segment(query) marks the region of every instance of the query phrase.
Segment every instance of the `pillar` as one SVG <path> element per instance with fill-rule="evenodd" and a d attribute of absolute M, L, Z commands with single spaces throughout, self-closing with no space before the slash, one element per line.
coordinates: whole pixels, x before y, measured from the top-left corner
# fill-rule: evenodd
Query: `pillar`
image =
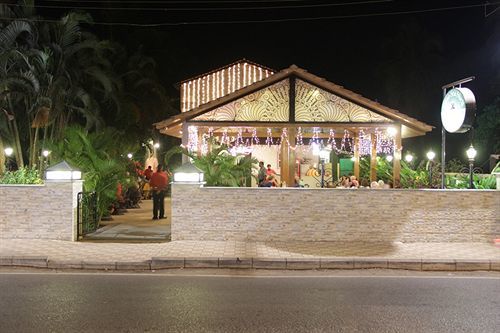
<path fill-rule="evenodd" d="M 393 169 L 393 187 L 395 188 L 399 188 L 400 186 L 400 178 L 401 166 L 402 148 L 401 125 L 396 126 L 397 132 L 395 136 L 394 148 Z"/>
<path fill-rule="evenodd" d="M 377 161 L 376 156 L 377 158 L 376 145 L 376 136 L 373 132 L 371 135 L 371 144 L 370 165 L 370 182 L 377 181 Z"/>
<path fill-rule="evenodd" d="M 186 121 L 183 121 L 182 126 L 182 143 L 183 147 L 187 147 L 188 145 L 189 136 L 188 129 L 188 125 Z M 183 154 L 182 155 L 182 162 L 183 164 L 189 162 L 189 158 L 187 155 Z"/>
<path fill-rule="evenodd" d="M 295 135 L 296 137 L 295 129 L 290 129 L 288 132 L 288 142 L 282 142 L 280 149 L 280 167 L 281 183 L 286 182 L 287 186 L 293 186 L 295 177 L 295 169 L 296 171 L 295 162 L 295 151 L 291 147 L 295 147 Z"/>
<path fill-rule="evenodd" d="M 354 139 L 354 177 L 355 175 L 358 180 L 360 179 L 360 163 L 359 144 L 359 133 L 356 133 Z"/>

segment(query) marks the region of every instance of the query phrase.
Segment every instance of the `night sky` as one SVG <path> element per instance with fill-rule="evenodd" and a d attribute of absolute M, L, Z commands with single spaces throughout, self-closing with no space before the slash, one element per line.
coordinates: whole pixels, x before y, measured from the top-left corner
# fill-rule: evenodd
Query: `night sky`
<path fill-rule="evenodd" d="M 114 23 L 110 25 L 98 24 L 90 28 L 101 37 L 116 40 L 132 50 L 142 47 L 143 52 L 157 60 L 160 78 L 171 94 L 178 94 L 174 87 L 175 83 L 243 58 L 280 70 L 295 64 L 310 72 L 436 127 L 430 135 L 404 141 L 405 149 L 410 149 L 421 158 L 430 147 L 440 153 L 440 110 L 442 95 L 441 85 L 474 75 L 475 80 L 466 85 L 476 94 L 478 114 L 485 105 L 491 104 L 496 96 L 500 96 L 500 8 L 500 2 L 490 1 L 491 5 L 473 6 L 486 3 L 478 0 L 448 0 L 418 1 L 406 0 L 354 1 L 350 0 L 330 1 L 313 0 L 269 1 L 75 1 L 51 1 L 36 1 L 39 6 L 57 6 L 62 8 L 37 8 L 38 12 L 47 17 L 56 17 L 73 7 L 86 7 L 97 23 Z M 448 138 L 448 158 L 457 157 L 464 159 L 469 138 L 467 134 L 450 134 Z M 479 148 L 479 165 L 489 157 Z M 156 26 L 136 26 L 127 24 L 160 24 Z"/>

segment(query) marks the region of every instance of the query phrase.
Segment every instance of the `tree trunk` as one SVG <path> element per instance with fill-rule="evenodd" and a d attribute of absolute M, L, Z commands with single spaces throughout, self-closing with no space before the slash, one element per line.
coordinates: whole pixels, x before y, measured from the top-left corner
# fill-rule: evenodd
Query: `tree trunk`
<path fill-rule="evenodd" d="M 20 141 L 19 132 L 17 124 L 16 118 L 15 115 L 12 121 L 13 136 L 14 138 L 15 151 L 16 161 L 18 168 L 20 168 L 24 167 L 24 163 L 21 144 Z M 12 103 L 10 97 L 8 97 L 8 102 L 10 110 L 14 115 L 13 108 Z"/>
<path fill-rule="evenodd" d="M 5 170 L 5 160 L 6 162 L 4 151 L 4 145 L 2 137 L 0 137 L 0 175 L 4 174 Z"/>

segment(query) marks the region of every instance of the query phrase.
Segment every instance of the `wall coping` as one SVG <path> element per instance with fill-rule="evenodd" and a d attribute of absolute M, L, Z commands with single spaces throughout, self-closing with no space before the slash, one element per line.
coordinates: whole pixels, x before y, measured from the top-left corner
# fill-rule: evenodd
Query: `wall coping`
<path fill-rule="evenodd" d="M 479 190 L 475 189 L 392 189 L 379 189 L 363 188 L 359 189 L 339 188 L 311 188 L 281 187 L 272 187 L 268 188 L 260 187 L 223 187 L 213 186 L 211 187 L 196 185 L 202 189 L 239 191 L 243 190 L 262 191 L 325 191 L 329 190 L 338 191 L 347 191 L 355 193 L 358 192 L 372 191 L 379 192 L 445 192 L 443 193 L 452 192 L 479 193 L 485 193 L 493 192 L 500 193 L 500 191 L 492 189 L 483 189 Z M 185 185 L 184 183 L 179 185 Z"/>
<path fill-rule="evenodd" d="M 44 187 L 47 185 L 44 183 L 42 184 L 0 184 L 0 187 Z"/>

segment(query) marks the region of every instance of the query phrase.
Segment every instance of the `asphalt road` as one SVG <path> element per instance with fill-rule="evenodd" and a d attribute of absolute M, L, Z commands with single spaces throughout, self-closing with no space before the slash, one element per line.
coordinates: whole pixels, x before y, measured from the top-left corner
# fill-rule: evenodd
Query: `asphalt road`
<path fill-rule="evenodd" d="M 255 332 L 500 332 L 500 277 L 394 276 L 359 276 L 353 271 L 350 276 L 260 276 L 256 277 L 226 276 L 170 276 L 154 274 L 24 274 L 0 272 L 0 332 Z"/>

